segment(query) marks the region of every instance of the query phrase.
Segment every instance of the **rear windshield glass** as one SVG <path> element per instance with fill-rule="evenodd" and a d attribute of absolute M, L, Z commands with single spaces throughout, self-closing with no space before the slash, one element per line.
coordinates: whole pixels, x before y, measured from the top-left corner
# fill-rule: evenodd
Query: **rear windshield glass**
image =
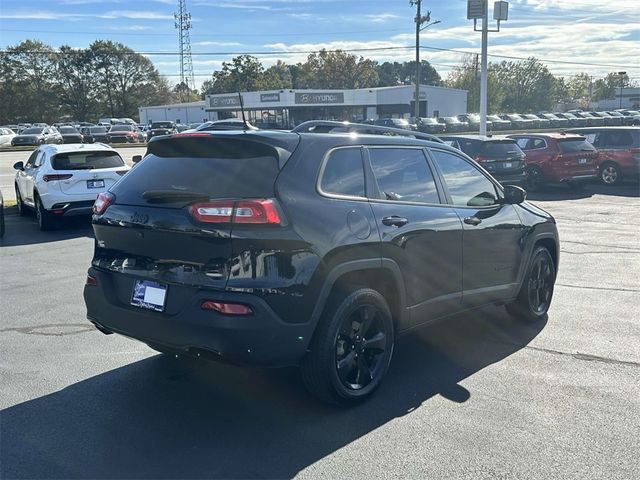
<path fill-rule="evenodd" d="M 82 152 L 66 153 L 55 155 L 52 160 L 52 166 L 54 170 L 83 170 L 121 167 L 125 165 L 123 160 L 116 152 L 106 151 L 99 151 L 97 152 Z"/>
<path fill-rule="evenodd" d="M 502 141 L 499 142 L 493 141 L 491 142 L 483 142 L 481 149 L 481 155 L 511 155 L 523 153 L 518 146 L 515 141 L 510 142 Z"/>
<path fill-rule="evenodd" d="M 95 127 L 97 128 L 92 128 L 90 129 L 91 133 L 96 133 L 94 134 L 103 133 L 107 133 L 107 132 L 106 128 L 102 127 Z"/>
<path fill-rule="evenodd" d="M 118 125 L 111 127 L 111 132 L 122 132 L 131 131 L 134 129 L 130 126 L 126 125 Z"/>
<path fill-rule="evenodd" d="M 68 134 L 69 133 L 78 133 L 78 132 L 75 128 L 71 127 L 61 127 L 58 129 L 60 133 Z"/>
<path fill-rule="evenodd" d="M 585 151 L 591 152 L 596 150 L 593 146 L 584 139 L 560 139 L 558 141 L 561 151 L 565 153 L 571 153 Z"/>
<path fill-rule="evenodd" d="M 153 122 L 151 126 L 151 128 L 155 129 L 156 128 L 173 128 L 173 124 L 170 122 Z"/>
<path fill-rule="evenodd" d="M 259 143 L 236 140 L 224 140 L 192 138 L 173 139 L 169 141 L 153 142 L 149 154 L 138 164 L 114 187 L 113 191 L 119 204 L 140 205 L 151 203 L 191 203 L 180 199 L 180 195 L 200 195 L 210 198 L 268 198 L 274 196 L 274 184 L 279 171 L 277 154 L 272 147 Z"/>

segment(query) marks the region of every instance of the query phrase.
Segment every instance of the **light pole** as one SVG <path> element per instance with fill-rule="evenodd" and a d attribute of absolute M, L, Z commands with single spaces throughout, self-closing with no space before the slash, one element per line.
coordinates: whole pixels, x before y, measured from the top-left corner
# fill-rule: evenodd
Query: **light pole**
<path fill-rule="evenodd" d="M 624 76 L 628 73 L 625 71 L 621 71 L 623 72 L 617 72 L 617 73 L 620 78 L 620 104 L 619 108 L 622 109 L 623 96 L 624 78 Z"/>
<path fill-rule="evenodd" d="M 497 22 L 497 29 L 488 30 L 488 9 L 487 0 L 468 0 L 467 9 L 467 19 L 474 19 L 474 31 L 482 32 L 481 49 L 481 74 L 480 97 L 480 135 L 486 135 L 487 131 L 486 125 L 487 123 L 488 98 L 488 72 L 487 61 L 488 39 L 488 32 L 500 32 L 500 22 L 508 20 L 508 2 L 504 1 L 496 1 L 494 4 L 493 17 Z M 478 30 L 477 23 L 478 19 L 482 20 L 482 28 Z"/>
<path fill-rule="evenodd" d="M 421 6 L 422 0 L 410 0 L 410 6 L 417 6 L 417 12 L 415 17 L 416 29 L 416 69 L 415 94 L 415 104 L 414 115 L 416 119 L 420 116 L 419 100 L 420 86 L 420 42 L 419 40 L 420 32 L 430 26 L 440 23 L 440 20 L 438 20 L 431 22 L 431 13 L 429 10 L 425 16 L 421 16 Z"/>

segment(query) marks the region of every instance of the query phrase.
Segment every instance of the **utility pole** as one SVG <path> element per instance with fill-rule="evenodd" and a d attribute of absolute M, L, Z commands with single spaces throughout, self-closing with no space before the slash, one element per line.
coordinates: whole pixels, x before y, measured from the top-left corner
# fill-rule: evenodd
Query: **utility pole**
<path fill-rule="evenodd" d="M 624 78 L 624 76 L 628 73 L 625 71 L 620 71 L 622 72 L 617 72 L 620 78 L 620 104 L 619 108 L 622 109 L 623 98 Z"/>
<path fill-rule="evenodd" d="M 440 20 L 431 22 L 431 13 L 429 10 L 425 16 L 421 16 L 421 8 L 422 0 L 410 0 L 410 5 L 418 7 L 415 18 L 416 30 L 416 63 L 415 86 L 414 100 L 415 104 L 414 114 L 415 118 L 420 117 L 420 66 L 421 68 L 420 59 L 420 32 L 425 29 L 440 22 Z"/>
<path fill-rule="evenodd" d="M 474 19 L 474 31 L 480 31 L 482 33 L 481 48 L 481 68 L 480 91 L 480 135 L 487 135 L 486 121 L 488 106 L 488 69 L 487 65 L 488 47 L 488 32 L 500 32 L 500 21 L 506 21 L 508 17 L 508 2 L 504 1 L 496 1 L 494 4 L 493 18 L 497 21 L 497 28 L 489 31 L 488 24 L 489 18 L 487 0 L 467 0 L 467 19 Z M 478 19 L 482 21 L 482 28 L 478 30 L 477 24 Z"/>

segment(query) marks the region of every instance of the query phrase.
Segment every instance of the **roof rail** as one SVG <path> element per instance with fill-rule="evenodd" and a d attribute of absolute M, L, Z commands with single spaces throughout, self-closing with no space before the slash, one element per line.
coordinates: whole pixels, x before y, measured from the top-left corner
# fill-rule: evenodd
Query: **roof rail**
<path fill-rule="evenodd" d="M 363 124 L 347 122 L 316 120 L 311 120 L 302 123 L 290 131 L 297 133 L 355 133 L 379 135 L 390 135 L 403 136 L 417 139 L 443 143 L 443 141 L 436 136 L 421 132 L 377 125 Z"/>

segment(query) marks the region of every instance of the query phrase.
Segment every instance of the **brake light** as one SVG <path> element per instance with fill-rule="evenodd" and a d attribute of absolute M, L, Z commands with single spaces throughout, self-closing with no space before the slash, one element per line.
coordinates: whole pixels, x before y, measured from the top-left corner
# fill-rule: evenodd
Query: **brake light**
<path fill-rule="evenodd" d="M 61 180 L 65 180 L 70 178 L 74 175 L 70 174 L 48 174 L 43 176 L 43 180 L 46 182 L 53 181 Z"/>
<path fill-rule="evenodd" d="M 242 304 L 232 303 L 213 301 L 204 301 L 201 305 L 202 310 L 215 311 L 224 315 L 237 316 L 245 316 L 253 314 L 253 310 L 249 306 Z"/>
<path fill-rule="evenodd" d="M 109 192 L 104 192 L 99 194 L 93 206 L 93 213 L 97 215 L 103 214 L 107 209 L 115 200 L 115 195 Z"/>
<path fill-rule="evenodd" d="M 97 278 L 94 277 L 90 275 L 87 275 L 85 285 L 90 286 L 96 286 L 98 282 L 97 283 Z"/>
<path fill-rule="evenodd" d="M 264 224 L 277 225 L 281 224 L 281 218 L 274 200 L 268 199 L 258 199 L 254 200 L 249 200 L 233 201 L 225 200 L 202 203 L 198 203 L 190 206 L 190 213 L 197 221 L 205 223 L 224 223 L 247 224 Z"/>

